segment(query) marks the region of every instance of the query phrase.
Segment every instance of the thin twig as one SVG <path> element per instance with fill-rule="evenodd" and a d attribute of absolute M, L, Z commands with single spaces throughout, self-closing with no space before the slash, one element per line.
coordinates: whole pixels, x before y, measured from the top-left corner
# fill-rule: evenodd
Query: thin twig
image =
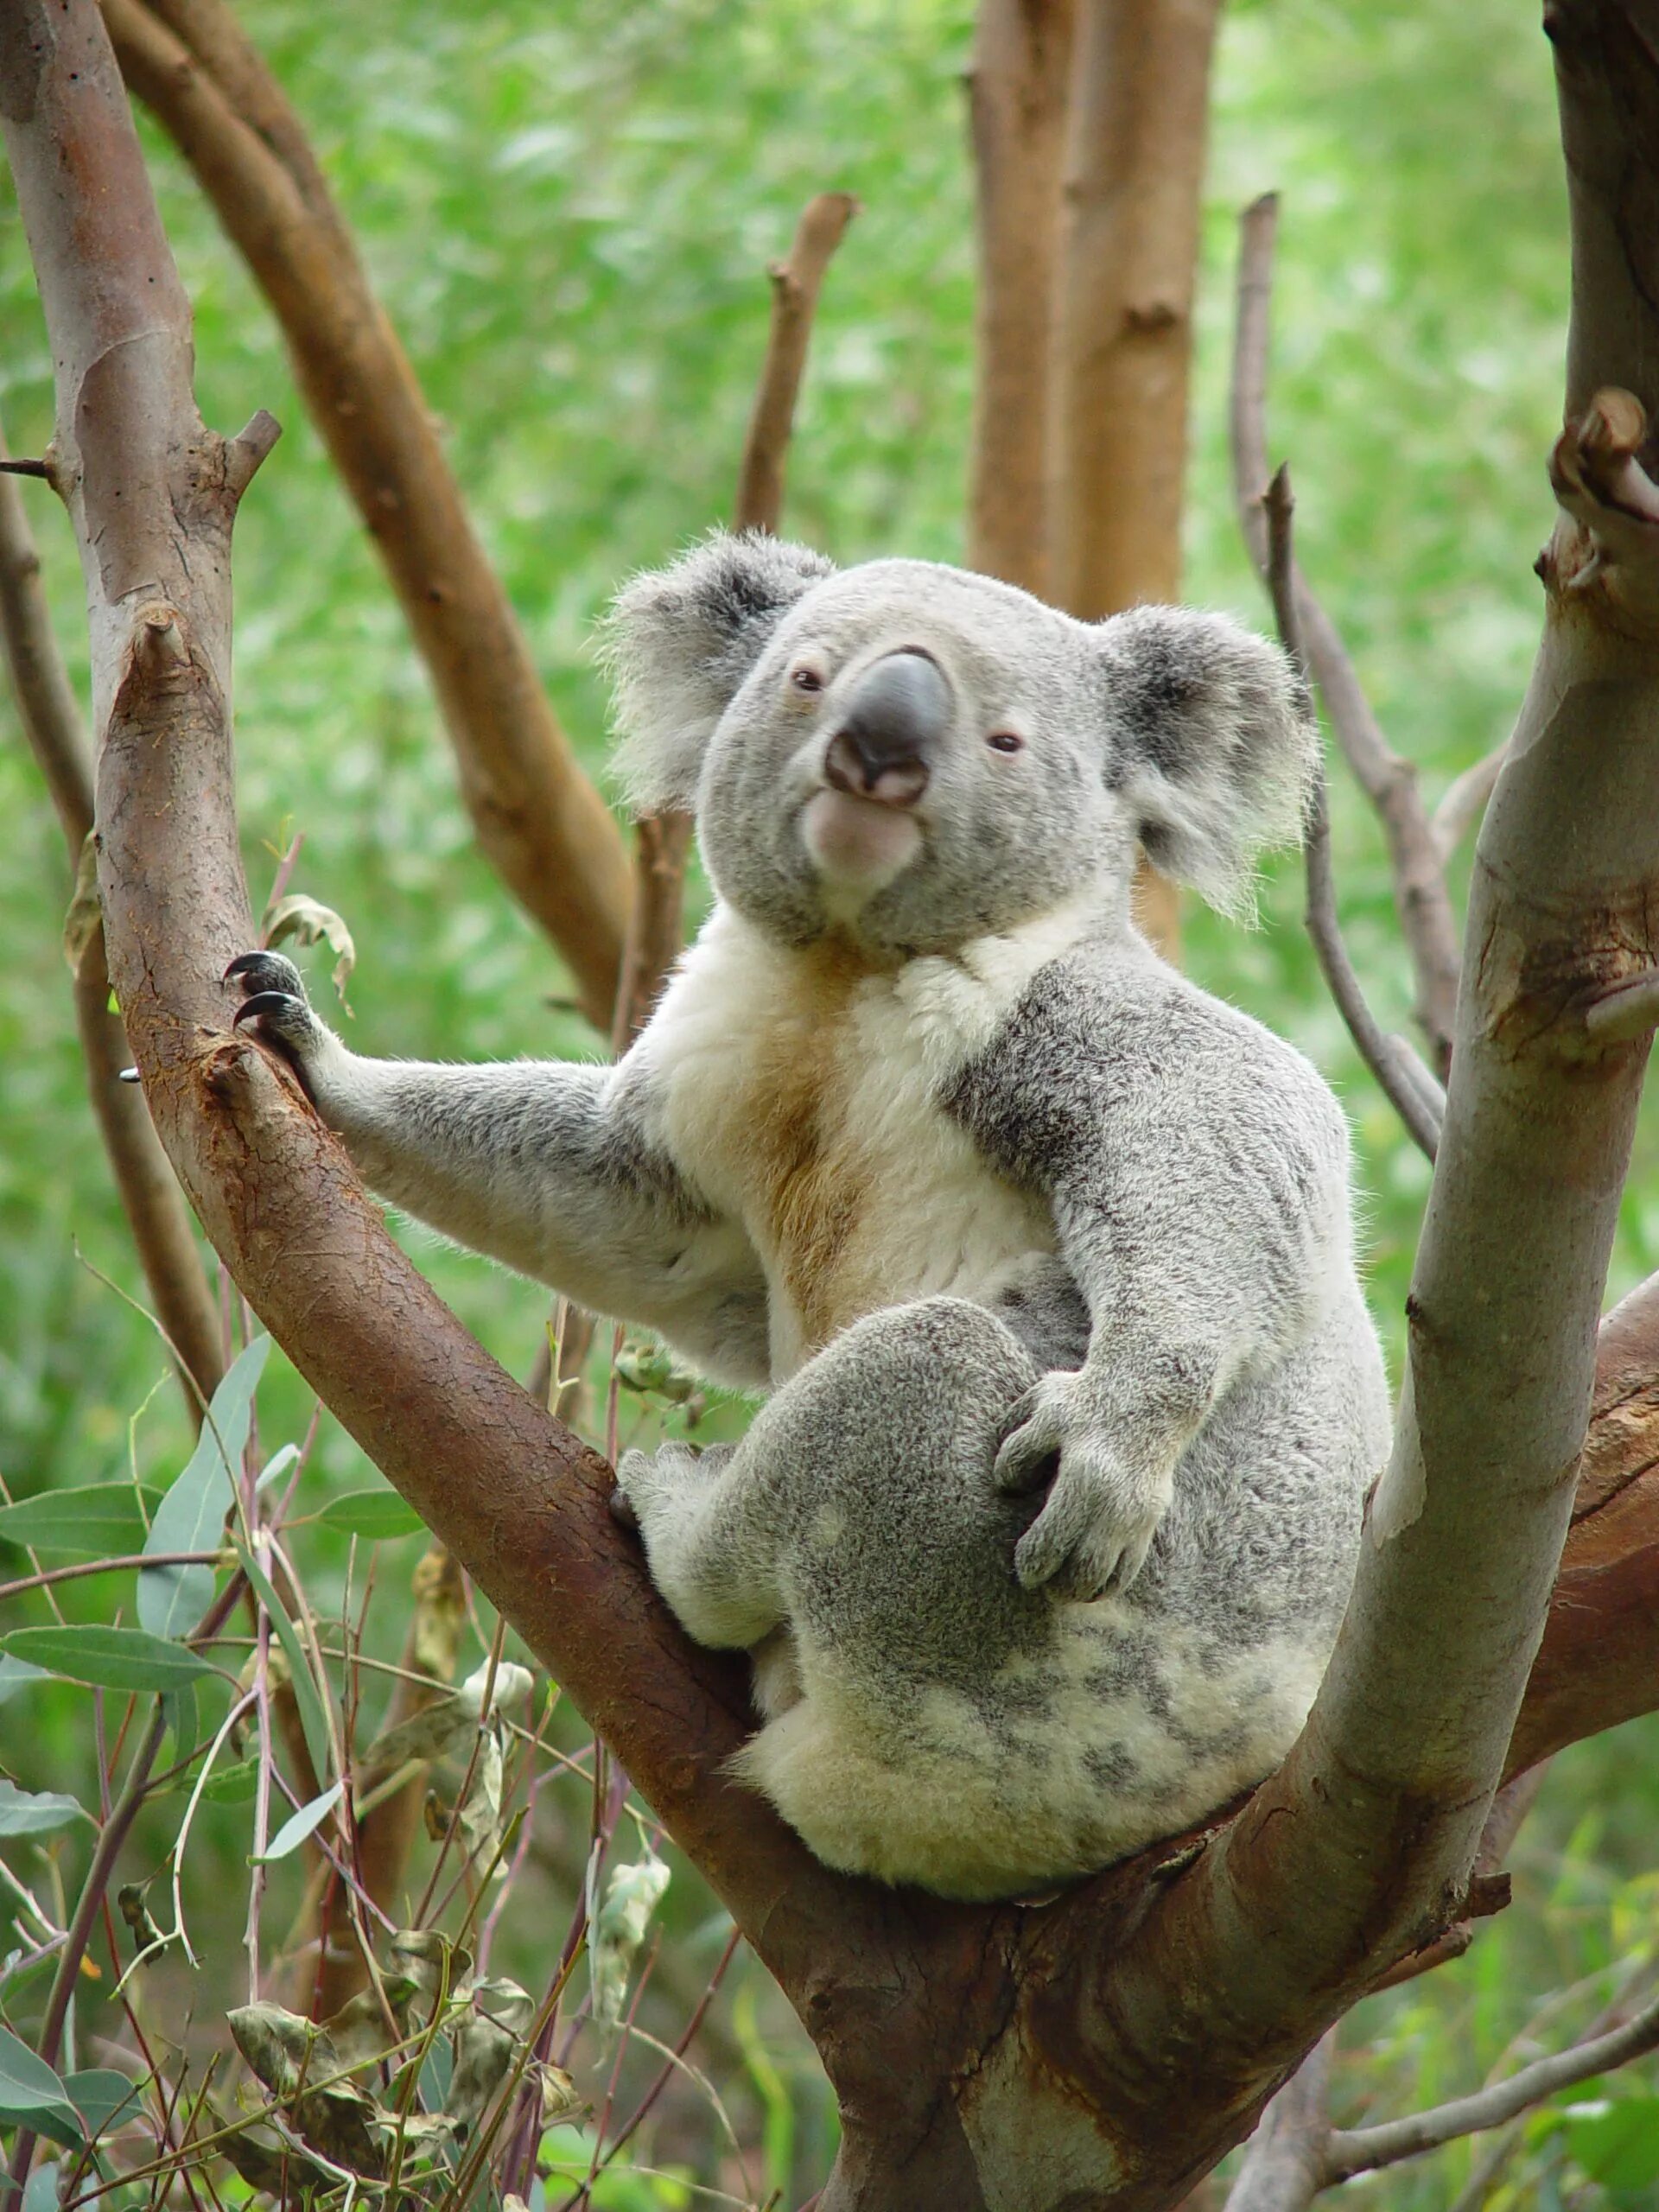
<path fill-rule="evenodd" d="M 1332 2135 L 1327 2155 L 1327 2179 L 1332 2182 L 1400 2162 L 1465 2136 L 1503 2125 L 1556 2092 L 1622 2065 L 1659 2047 L 1659 2001 L 1655 2001 L 1622 2025 L 1521 2069 L 1519 2073 L 1469 2095 L 1399 2120 Z"/>
<path fill-rule="evenodd" d="M 1321 767 L 1313 793 L 1306 843 L 1306 926 L 1328 987 L 1357 1046 L 1413 1138 L 1432 1162 L 1435 1155 L 1441 1116 L 1429 1071 L 1414 1066 L 1415 1057 L 1403 1039 L 1383 1033 L 1369 1007 L 1345 948 L 1338 918 L 1325 787 Z M 1293 556 L 1292 527 L 1294 506 L 1287 467 L 1279 469 L 1260 504 L 1266 537 L 1266 573 L 1281 642 L 1300 669 L 1306 671 Z"/>
<path fill-rule="evenodd" d="M 773 301 L 768 344 L 741 461 L 734 512 L 735 527 L 776 533 L 781 516 L 785 460 L 818 297 L 827 268 L 860 204 L 850 193 L 833 192 L 817 195 L 804 209 L 788 256 L 770 269 Z"/>
<path fill-rule="evenodd" d="M 1417 1014 L 1437 1077 L 1443 1081 L 1449 1068 L 1460 963 L 1458 926 L 1444 879 L 1442 851 L 1421 801 L 1415 767 L 1390 748 L 1368 703 L 1340 635 L 1300 570 L 1292 566 L 1291 590 L 1307 664 L 1344 759 L 1376 811 L 1389 846 L 1395 900 L 1414 972 Z M 1258 572 L 1266 582 L 1269 546 L 1262 502 L 1269 475 L 1265 423 L 1272 270 L 1278 208 L 1277 194 L 1268 193 L 1253 202 L 1241 215 L 1236 315 L 1230 416 L 1235 492 L 1243 537 Z"/>

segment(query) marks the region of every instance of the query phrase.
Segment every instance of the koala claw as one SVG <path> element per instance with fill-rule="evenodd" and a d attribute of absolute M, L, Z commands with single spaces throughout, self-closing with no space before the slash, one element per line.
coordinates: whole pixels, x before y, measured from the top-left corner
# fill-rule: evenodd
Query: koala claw
<path fill-rule="evenodd" d="M 285 956 L 264 949 L 245 952 L 230 961 L 220 980 L 244 979 L 253 992 L 277 991 L 305 998 L 304 984 L 299 970 Z"/>
<path fill-rule="evenodd" d="M 1016 1577 L 1026 1590 L 1047 1589 L 1052 1597 L 1084 1603 L 1128 1589 L 1141 1571 L 1169 1499 L 1165 1489 L 1131 1481 L 1104 1445 L 1078 1375 L 1055 1372 L 1014 1405 L 1010 1429 L 994 1462 L 994 1480 L 1005 1495 L 1029 1495 L 1052 1477 L 1051 1496 L 1015 1548 Z"/>
<path fill-rule="evenodd" d="M 264 950 L 240 955 L 228 964 L 223 980 L 241 982 L 250 990 L 232 1017 L 233 1028 L 252 1023 L 260 1039 L 280 1053 L 296 1071 L 310 1096 L 313 1089 L 305 1075 L 305 1062 L 322 1040 L 320 1027 L 310 1007 L 301 973 L 286 957 Z"/>

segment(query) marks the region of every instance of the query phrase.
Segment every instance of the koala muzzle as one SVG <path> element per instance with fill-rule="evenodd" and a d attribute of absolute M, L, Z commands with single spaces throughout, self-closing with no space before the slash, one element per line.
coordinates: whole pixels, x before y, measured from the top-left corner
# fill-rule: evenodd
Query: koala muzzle
<path fill-rule="evenodd" d="M 952 703 L 947 682 L 932 658 L 916 649 L 906 649 L 886 655 L 863 672 L 851 695 L 825 757 L 824 773 L 830 786 L 857 798 L 897 807 L 909 807 L 920 798 L 929 779 L 931 756 L 950 727 Z"/>

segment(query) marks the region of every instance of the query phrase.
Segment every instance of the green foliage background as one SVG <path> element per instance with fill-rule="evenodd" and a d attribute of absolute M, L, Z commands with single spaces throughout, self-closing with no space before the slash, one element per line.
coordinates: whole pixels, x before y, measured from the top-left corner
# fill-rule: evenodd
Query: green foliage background
<path fill-rule="evenodd" d="M 698 0 L 603 11 L 572 0 L 385 0 L 370 10 L 246 0 L 243 15 L 298 105 L 415 362 L 561 713 L 596 774 L 605 760 L 605 703 L 588 646 L 592 620 L 623 575 L 665 556 L 726 513 L 766 324 L 765 270 L 811 192 L 845 186 L 865 203 L 829 279 L 793 454 L 787 526 L 845 562 L 888 551 L 959 558 L 973 365 L 971 211 L 961 87 L 972 27 L 968 0 L 772 0 L 740 10 Z M 1503 0 L 1369 10 L 1330 0 L 1238 0 L 1225 22 L 1208 199 L 1191 508 L 1189 595 L 1264 620 L 1230 513 L 1224 409 L 1234 212 L 1268 185 L 1284 192 L 1271 444 L 1294 462 L 1302 559 L 1344 630 L 1383 723 L 1435 792 L 1503 735 L 1523 689 L 1539 618 L 1530 563 L 1550 521 L 1542 461 L 1559 416 L 1566 275 L 1564 207 L 1546 49 L 1530 11 Z M 306 836 L 296 885 L 344 911 L 359 939 L 353 1040 L 364 1049 L 452 1058 L 594 1052 L 555 963 L 474 855 L 426 686 L 367 543 L 305 419 L 269 316 L 169 149 L 147 131 L 167 223 L 196 306 L 203 411 L 226 429 L 269 405 L 287 429 L 245 505 L 236 548 L 242 823 L 257 901 L 289 835 Z M 162 1369 L 154 1338 L 79 1259 L 140 1291 L 86 1106 L 57 934 L 70 876 L 47 799 L 0 699 L 0 1464 L 16 1496 L 118 1473 L 128 1419 Z M 1541 2031 L 1553 2044 L 1608 1994 L 1604 1969 L 1649 1943 L 1655 1732 L 1642 1726 L 1563 1758 L 1515 1855 L 1518 1902 L 1460 1963 L 1355 2017 L 1338 2092 L 1343 2117 L 1392 2113 L 1479 2081 L 1554 1986 L 1586 1983 Z M 1300 932 L 1294 866 L 1268 874 L 1258 934 L 1192 916 L 1193 972 L 1303 1043 L 1342 1090 L 1357 1130 L 1376 1310 L 1393 1347 L 1427 1177 L 1347 1046 Z M 798 2197 L 821 2172 L 827 2122 L 815 2071 L 791 2021 L 753 1976 L 738 2101 Z M 1560 2129 L 1535 2122 L 1509 2176 L 1515 2203 L 1644 2203 L 1659 2162 L 1659 2120 L 1632 2105 L 1610 2165 L 1592 2113 Z M 1344 915 L 1353 953 L 1387 1025 L 1406 1027 L 1409 1006 L 1379 836 L 1338 772 L 1336 823 Z M 0 408 L 15 451 L 37 451 L 50 430 L 49 361 L 20 231 L 8 202 L 0 238 Z M 537 1294 L 414 1232 L 411 1247 L 473 1328 L 522 1373 L 542 1325 Z M 38 1695 L 5 1760 L 35 1788 L 85 1783 L 84 1700 Z M 1644 1119 L 1611 1293 L 1659 1266 L 1659 1158 Z M 79 576 L 65 521 L 36 489 L 37 526 L 67 652 L 84 670 Z M 1365 2186 L 1371 2202 L 1414 2212 L 1452 2202 L 1472 2164 L 1463 2147 Z M 327 1422 L 308 1479 L 314 1504 L 370 1477 L 349 1440 Z M 140 1462 L 163 1481 L 183 1459 L 184 1427 L 164 1390 L 142 1424 Z M 308 1408 L 296 1380 L 274 1359 L 264 1415 L 274 1437 L 300 1433 Z M 678 1936 L 698 1958 L 719 1942 L 687 1881 L 676 1884 Z M 552 1923 L 526 1919 L 517 1955 L 529 1973 Z M 245 1840 L 227 1822 L 219 1846 L 233 1890 Z"/>

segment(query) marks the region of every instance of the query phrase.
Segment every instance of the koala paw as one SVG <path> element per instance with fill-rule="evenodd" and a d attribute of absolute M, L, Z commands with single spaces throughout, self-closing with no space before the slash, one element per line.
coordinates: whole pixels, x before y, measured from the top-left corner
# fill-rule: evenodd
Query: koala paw
<path fill-rule="evenodd" d="M 279 953 L 259 950 L 238 956 L 226 968 L 223 981 L 239 982 L 249 992 L 233 1016 L 233 1027 L 251 1024 L 257 1037 L 289 1063 L 310 1093 L 312 1087 L 306 1077 L 306 1064 L 319 1050 L 327 1034 L 309 1007 L 302 977 L 294 963 Z"/>
<path fill-rule="evenodd" d="M 1091 1402 L 1085 1374 L 1053 1371 L 1018 1402 L 993 1469 L 997 1487 L 1007 1494 L 1027 1495 L 1052 1476 L 1049 1497 L 1016 1548 L 1014 1563 L 1019 1582 L 1027 1591 L 1046 1587 L 1054 1597 L 1084 1603 L 1128 1587 L 1141 1573 L 1171 1496 L 1171 1484 L 1133 1474 L 1110 1444 L 1109 1428 Z"/>
<path fill-rule="evenodd" d="M 647 1535 L 654 1516 L 671 1508 L 677 1498 L 709 1481 L 728 1453 L 721 1449 L 705 1452 L 685 1442 L 665 1441 L 654 1455 L 635 1448 L 624 1452 L 618 1462 L 610 1510 L 621 1524 Z"/>

